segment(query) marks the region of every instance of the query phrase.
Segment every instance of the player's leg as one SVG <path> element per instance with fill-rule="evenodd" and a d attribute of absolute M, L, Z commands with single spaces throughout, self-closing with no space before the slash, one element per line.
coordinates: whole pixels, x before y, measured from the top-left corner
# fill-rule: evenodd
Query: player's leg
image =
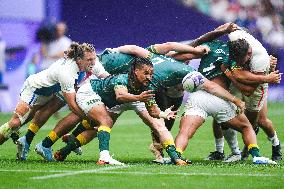
<path fill-rule="evenodd" d="M 267 99 L 266 99 L 263 107 L 259 113 L 258 126 L 261 127 L 266 134 L 268 138 L 269 142 L 270 140 L 272 144 L 272 160 L 282 160 L 281 145 L 276 132 L 273 126 L 273 124 L 271 120 L 267 117 L 268 110 L 267 105 Z"/>
<path fill-rule="evenodd" d="M 255 133 L 250 123 L 244 114 L 242 114 L 226 122 L 230 127 L 235 129 L 241 132 L 244 143 L 248 148 L 248 152 L 252 155 L 253 159 L 253 163 L 258 164 L 275 164 L 277 163 L 268 159 L 269 158 L 261 157 L 261 156 L 259 152 L 259 148 L 257 144 L 256 134 Z"/>
<path fill-rule="evenodd" d="M 178 134 L 175 139 L 175 143 L 178 150 L 179 149 L 183 152 L 186 148 L 190 139 L 192 138 L 198 128 L 203 124 L 205 120 L 203 117 L 196 115 L 186 115 L 181 118 L 179 131 Z"/>
<path fill-rule="evenodd" d="M 17 159 L 22 160 L 26 160 L 27 158 L 30 147 L 30 145 L 34 137 L 38 131 L 47 121 L 51 116 L 55 112 L 62 108 L 65 104 L 62 100 L 54 96 L 49 102 L 36 112 L 36 113 L 31 123 L 29 124 L 27 133 L 22 137 L 18 139 L 16 143 L 17 145 L 18 152 L 17 153 Z"/>
<path fill-rule="evenodd" d="M 185 165 L 189 163 L 181 157 L 181 156 L 180 152 L 179 154 L 175 146 L 174 140 L 171 133 L 170 132 L 165 126 L 164 120 L 162 119 L 160 119 L 152 118 L 147 111 L 148 110 L 143 110 L 145 111 L 141 111 L 137 112 L 139 116 L 143 121 L 146 125 L 148 125 L 151 129 L 159 138 L 159 140 L 171 159 L 173 163 L 177 164 L 178 165 Z"/>
<path fill-rule="evenodd" d="M 213 120 L 212 124 L 213 132 L 215 140 L 215 151 L 210 153 L 205 159 L 206 160 L 223 160 L 225 158 L 224 151 L 224 138 L 222 130 L 219 124 L 214 120 Z"/>
<path fill-rule="evenodd" d="M 60 137 L 69 132 L 81 121 L 81 118 L 72 112 L 58 122 L 54 129 L 51 131 L 49 133 L 44 139 L 44 140 L 36 145 L 35 151 L 40 155 L 46 160 L 48 161 L 52 161 L 53 160 L 52 156 L 52 152 L 51 147 Z"/>

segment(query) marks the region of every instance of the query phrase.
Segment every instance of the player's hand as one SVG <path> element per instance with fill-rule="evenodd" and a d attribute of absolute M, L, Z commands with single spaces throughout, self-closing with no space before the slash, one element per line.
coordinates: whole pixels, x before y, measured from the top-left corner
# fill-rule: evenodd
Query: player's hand
<path fill-rule="evenodd" d="M 244 113 L 245 109 L 246 109 L 245 104 L 245 102 L 244 102 L 240 99 L 236 97 L 234 97 L 233 102 L 238 108 L 237 111 L 238 114 L 240 114 Z"/>
<path fill-rule="evenodd" d="M 147 102 L 148 101 L 156 95 L 154 93 L 153 95 L 153 90 L 148 90 L 143 92 L 139 95 L 139 96 L 138 100 L 142 102 Z"/>
<path fill-rule="evenodd" d="M 172 108 L 175 106 L 171 106 L 171 107 L 166 109 L 165 111 L 160 113 L 159 117 L 169 120 L 172 119 L 176 119 L 178 117 L 177 112 L 178 114 L 178 110 L 176 111 L 172 111 Z"/>
<path fill-rule="evenodd" d="M 203 55 L 207 54 L 211 51 L 209 47 L 208 46 L 204 46 L 200 45 L 202 46 L 198 46 L 194 48 L 199 51 L 201 55 Z"/>
<path fill-rule="evenodd" d="M 277 58 L 271 55 L 270 56 L 270 70 L 271 72 L 275 71 L 277 64 Z"/>
<path fill-rule="evenodd" d="M 225 33 L 223 34 L 228 34 L 241 28 L 236 24 L 231 22 L 230 23 L 226 23 L 216 28 L 215 31 L 219 31 Z"/>
<path fill-rule="evenodd" d="M 275 70 L 277 71 L 274 71 L 269 74 L 265 76 L 265 82 L 268 83 L 280 83 L 282 74 L 283 73 L 279 73 L 279 70 Z"/>

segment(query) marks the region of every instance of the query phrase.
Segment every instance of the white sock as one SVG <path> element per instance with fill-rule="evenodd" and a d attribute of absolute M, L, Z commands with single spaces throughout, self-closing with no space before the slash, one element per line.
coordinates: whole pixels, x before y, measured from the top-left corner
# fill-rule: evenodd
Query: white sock
<path fill-rule="evenodd" d="M 272 145 L 272 146 L 276 146 L 280 144 L 280 142 L 277 136 L 276 130 L 275 133 L 273 137 L 267 139 L 270 141 L 271 141 Z"/>
<path fill-rule="evenodd" d="M 224 151 L 224 137 L 217 139 L 215 138 L 216 151 L 223 153 Z"/>
<path fill-rule="evenodd" d="M 104 160 L 110 156 L 109 153 L 109 151 L 108 150 L 104 150 L 100 152 L 100 158 L 98 159 L 103 160 Z"/>
<path fill-rule="evenodd" d="M 237 131 L 234 130 L 229 128 L 230 129 L 222 130 L 224 137 L 228 144 L 230 148 L 232 153 L 235 154 L 239 154 L 241 153 L 238 145 L 237 135 Z"/>

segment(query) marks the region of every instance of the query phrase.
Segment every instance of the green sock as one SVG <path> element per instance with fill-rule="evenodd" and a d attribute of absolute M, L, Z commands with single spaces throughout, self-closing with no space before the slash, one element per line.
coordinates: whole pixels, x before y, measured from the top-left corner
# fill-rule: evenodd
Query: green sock
<path fill-rule="evenodd" d="M 42 141 L 42 146 L 46 148 L 50 148 L 54 143 L 48 136 Z"/>
<path fill-rule="evenodd" d="M 259 150 L 260 149 L 256 147 L 252 147 L 249 151 L 249 152 L 252 156 L 253 157 L 260 157 L 261 156 Z"/>
<path fill-rule="evenodd" d="M 61 155 L 65 158 L 64 159 L 73 151 L 71 150 L 74 150 L 79 147 L 81 146 L 80 141 L 76 138 L 72 138 L 74 139 L 70 140 L 66 146 L 59 150 Z"/>
<path fill-rule="evenodd" d="M 107 150 L 109 151 L 109 145 L 110 137 L 110 133 L 106 131 L 102 130 L 100 131 L 99 131 L 97 135 L 98 137 L 99 143 L 99 147 L 100 151 Z"/>
<path fill-rule="evenodd" d="M 35 135 L 35 133 L 28 129 L 28 130 L 25 136 L 26 136 L 26 140 L 29 145 L 30 145 Z"/>
<path fill-rule="evenodd" d="M 82 122 L 80 123 L 79 124 L 72 133 L 75 137 L 79 135 L 81 133 L 87 129 L 83 126 Z"/>
<path fill-rule="evenodd" d="M 171 159 L 173 160 L 178 159 L 180 159 L 180 157 L 177 151 L 176 150 L 176 149 L 174 145 L 169 145 L 166 147 L 166 151 Z"/>

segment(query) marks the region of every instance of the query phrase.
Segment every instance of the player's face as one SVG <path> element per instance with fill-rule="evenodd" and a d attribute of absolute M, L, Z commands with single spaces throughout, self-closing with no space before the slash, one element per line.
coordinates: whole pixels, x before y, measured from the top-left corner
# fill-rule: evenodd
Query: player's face
<path fill-rule="evenodd" d="M 138 69 L 135 70 L 136 77 L 139 83 L 143 85 L 143 86 L 147 86 L 148 85 L 150 80 L 152 79 L 153 73 L 153 67 L 147 65 L 143 65 L 142 68 Z"/>
<path fill-rule="evenodd" d="M 81 68 L 80 71 L 84 71 L 88 72 L 91 71 L 95 63 L 96 57 L 96 53 L 94 52 L 84 52 L 84 56 L 83 58 L 79 60 L 79 64 L 81 65 L 80 68 Z"/>
<path fill-rule="evenodd" d="M 242 65 L 247 64 L 249 63 L 252 57 L 252 49 L 253 48 L 249 47 L 247 53 L 243 59 L 242 59 L 241 63 Z"/>

